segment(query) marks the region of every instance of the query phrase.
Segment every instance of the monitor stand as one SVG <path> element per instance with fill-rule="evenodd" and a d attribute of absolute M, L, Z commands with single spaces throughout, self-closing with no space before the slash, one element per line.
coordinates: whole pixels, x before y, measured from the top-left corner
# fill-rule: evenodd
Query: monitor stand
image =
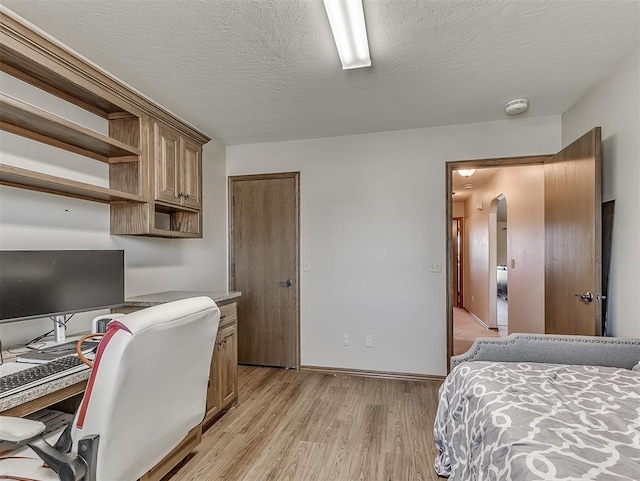
<path fill-rule="evenodd" d="M 60 343 L 66 341 L 66 325 L 65 327 L 66 316 L 62 315 L 58 315 L 53 318 L 54 326 L 54 339 L 55 343 Z"/>

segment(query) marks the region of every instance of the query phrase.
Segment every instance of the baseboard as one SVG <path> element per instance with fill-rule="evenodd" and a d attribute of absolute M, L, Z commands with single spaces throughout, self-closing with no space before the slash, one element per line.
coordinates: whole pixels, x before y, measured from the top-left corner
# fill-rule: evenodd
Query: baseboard
<path fill-rule="evenodd" d="M 500 329 L 497 327 L 490 327 L 483 321 L 473 313 L 469 311 L 468 311 L 472 318 L 487 330 L 497 331 Z"/>
<path fill-rule="evenodd" d="M 309 371 L 328 374 L 339 375 L 345 375 L 396 380 L 421 381 L 443 381 L 446 376 L 417 374 L 409 373 L 404 373 L 380 371 L 363 370 L 359 369 L 326 367 L 302 365 L 300 368 L 301 371 Z"/>

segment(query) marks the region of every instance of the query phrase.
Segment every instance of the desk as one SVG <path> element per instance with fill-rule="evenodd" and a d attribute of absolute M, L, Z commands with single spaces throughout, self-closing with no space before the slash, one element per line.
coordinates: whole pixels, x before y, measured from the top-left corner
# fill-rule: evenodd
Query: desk
<path fill-rule="evenodd" d="M 190 432 L 182 443 L 178 446 L 150 472 L 140 479 L 146 481 L 159 480 L 189 453 L 199 443 L 203 426 L 208 426 L 228 409 L 237 405 L 237 316 L 236 303 L 242 293 L 236 292 L 169 291 L 167 292 L 135 297 L 125 301 L 124 307 L 112 310 L 113 312 L 128 313 L 155 305 L 176 300 L 204 295 L 212 298 L 218 305 L 221 311 L 221 319 L 212 362 L 211 379 L 207 397 L 207 410 L 203 423 Z M 90 371 L 87 369 L 14 394 L 0 400 L 0 414 L 21 417 L 84 392 Z M 6 354 L 4 362 L 11 362 L 16 354 Z"/>
<path fill-rule="evenodd" d="M 202 424 L 206 427 L 221 416 L 225 411 L 238 404 L 237 375 L 237 303 L 241 296 L 241 292 L 181 291 L 167 291 L 134 297 L 126 299 L 124 307 L 113 309 L 113 311 L 127 314 L 143 308 L 191 297 L 206 296 L 211 297 L 216 303 L 220 309 L 221 313 L 220 323 L 211 365 L 210 383 L 207 396 L 207 411 Z"/>

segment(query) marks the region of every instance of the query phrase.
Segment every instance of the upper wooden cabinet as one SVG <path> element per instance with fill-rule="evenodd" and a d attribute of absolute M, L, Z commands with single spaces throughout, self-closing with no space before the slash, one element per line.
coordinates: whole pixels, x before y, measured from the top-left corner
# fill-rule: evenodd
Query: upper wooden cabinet
<path fill-rule="evenodd" d="M 100 202 L 110 203 L 111 208 L 111 234 L 119 234 L 182 238 L 202 236 L 202 146 L 211 139 L 110 74 L 89 62 L 64 45 L 36 28 L 0 4 L 0 70 L 108 120 L 109 136 L 104 135 L 4 94 L 0 94 L 0 129 L 109 164 L 109 188 L 98 186 L 28 170 L 16 166 L 0 164 L 0 184 Z"/>
<path fill-rule="evenodd" d="M 182 159 L 181 180 L 183 196 L 182 199 L 184 205 L 196 209 L 201 209 L 202 189 L 202 146 L 184 137 L 182 139 Z"/>
<path fill-rule="evenodd" d="M 162 202 L 194 209 L 201 209 L 201 188 L 202 182 L 201 169 L 202 146 L 181 135 L 176 131 L 159 123 L 154 123 L 154 163 L 156 183 L 156 200 Z"/>

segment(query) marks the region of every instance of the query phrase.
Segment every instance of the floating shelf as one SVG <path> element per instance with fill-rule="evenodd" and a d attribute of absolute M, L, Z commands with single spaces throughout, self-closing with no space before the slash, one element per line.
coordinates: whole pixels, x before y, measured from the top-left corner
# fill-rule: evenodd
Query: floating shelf
<path fill-rule="evenodd" d="M 201 193 L 201 146 L 211 139 L 156 103 L 64 45 L 5 9 L 0 10 L 0 71 L 16 78 L 104 119 L 108 125 L 108 132 L 101 133 L 0 92 L 0 129 L 40 143 L 108 164 L 108 188 L 22 168 L 0 164 L 0 184 L 14 187 L 110 204 L 110 231 L 112 235 L 134 235 L 173 238 L 201 238 L 203 218 L 201 206 L 179 197 L 168 199 L 166 204 L 158 203 L 155 194 L 159 176 L 176 177 L 176 183 L 189 180 L 188 192 Z M 176 166 L 164 167 L 156 149 L 155 124 L 163 125 L 178 142 L 173 153 L 178 161 Z M 41 161 L 46 162 L 46 154 L 42 154 Z"/>
<path fill-rule="evenodd" d="M 163 213 L 170 214 L 178 212 L 185 212 L 198 213 L 202 210 L 183 205 L 179 206 L 173 205 L 155 200 L 155 211 Z"/>
<path fill-rule="evenodd" d="M 0 164 L 0 184 L 43 192 L 50 193 L 92 201 L 106 203 L 127 201 L 125 202 L 145 202 L 142 196 L 107 188 L 32 171 L 8 165 Z"/>
<path fill-rule="evenodd" d="M 151 230 L 150 236 L 156 237 L 177 238 L 200 238 L 203 236 L 199 233 L 185 232 L 172 230 L 168 230 L 155 228 Z"/>
<path fill-rule="evenodd" d="M 4 94 L 0 94 L 0 128 L 21 136 L 108 163 L 137 162 L 142 150 L 133 147 L 53 114 L 20 101 Z"/>

